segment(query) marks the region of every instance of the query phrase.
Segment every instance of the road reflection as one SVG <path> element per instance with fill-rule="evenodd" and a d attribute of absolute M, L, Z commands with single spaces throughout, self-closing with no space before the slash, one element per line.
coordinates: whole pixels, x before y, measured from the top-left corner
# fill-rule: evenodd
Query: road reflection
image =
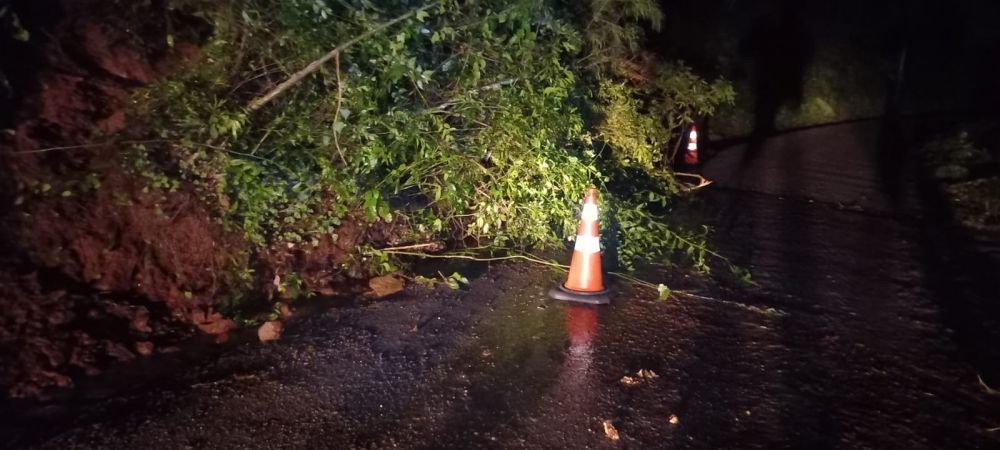
<path fill-rule="evenodd" d="M 593 342 L 596 334 L 598 321 L 598 309 L 591 306 L 565 305 L 564 309 L 565 315 L 565 327 L 569 343 L 567 358 L 563 364 L 560 373 L 560 381 L 564 383 L 572 383 L 576 381 L 581 381 L 589 370 L 593 360 Z"/>

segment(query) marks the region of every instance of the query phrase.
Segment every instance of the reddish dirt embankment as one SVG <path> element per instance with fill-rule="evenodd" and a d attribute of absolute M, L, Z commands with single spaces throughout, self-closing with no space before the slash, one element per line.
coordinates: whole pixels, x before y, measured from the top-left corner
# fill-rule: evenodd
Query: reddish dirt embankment
<path fill-rule="evenodd" d="M 95 373 L 108 363 L 174 349 L 172 344 L 198 330 L 224 337 L 235 324 L 218 310 L 235 291 L 265 297 L 279 296 L 272 280 L 292 269 L 303 279 L 302 290 L 331 294 L 350 277 L 341 268 L 359 240 L 370 240 L 384 233 L 345 219 L 336 242 L 326 237 L 308 251 L 281 244 L 262 250 L 251 249 L 238 230 L 226 230 L 219 219 L 221 212 L 189 185 L 170 191 L 153 188 L 145 177 L 129 170 L 122 157 L 139 124 L 126 113 L 131 91 L 183 69 L 199 59 L 199 43 L 211 34 L 211 26 L 193 17 L 170 17 L 161 1 L 144 6 L 122 6 L 130 2 L 48 0 L 14 3 L 13 10 L 31 37 L 26 41 L 0 35 L 0 71 L 10 88 L 0 94 L 5 111 L 0 120 L 0 249 L 0 384 L 14 396 L 38 396 L 48 387 L 72 385 L 72 376 Z M 177 43 L 167 46 L 168 22 Z M 244 268 L 254 269 L 249 278 L 235 275 Z"/>
<path fill-rule="evenodd" d="M 120 17 L 109 3 L 51 1 L 46 11 L 22 7 L 22 19 L 32 38 L 20 44 L 6 42 L 22 60 L 2 62 L 16 96 L 2 146 L 0 170 L 8 183 L 4 190 L 3 243 L 6 249 L 0 269 L 0 349 L 6 361 L 0 380 L 16 396 L 37 395 L 44 386 L 70 386 L 72 374 L 96 372 L 104 363 L 170 349 L 169 343 L 189 334 L 189 322 L 213 331 L 223 331 L 232 325 L 212 308 L 213 300 L 227 284 L 217 277 L 243 245 L 239 236 L 225 232 L 190 191 L 164 192 L 147 189 L 145 183 L 122 170 L 119 144 L 87 144 L 103 141 L 127 129 L 125 106 L 131 89 L 150 83 L 198 56 L 197 45 L 185 41 L 173 47 L 145 45 L 134 27 L 108 18 Z M 145 28 L 150 33 L 154 39 L 158 30 Z"/>

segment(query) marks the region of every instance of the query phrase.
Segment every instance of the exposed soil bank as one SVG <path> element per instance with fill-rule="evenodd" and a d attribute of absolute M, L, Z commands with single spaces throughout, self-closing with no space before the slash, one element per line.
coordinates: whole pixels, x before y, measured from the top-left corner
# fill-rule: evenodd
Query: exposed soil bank
<path fill-rule="evenodd" d="M 302 278 L 301 291 L 333 294 L 353 278 L 365 278 L 366 273 L 342 269 L 359 241 L 390 239 L 391 232 L 345 219 L 336 242 L 327 237 L 311 248 L 284 246 L 252 250 L 238 230 L 225 229 L 220 221 L 221 212 L 202 193 L 184 184 L 172 190 L 160 189 L 123 161 L 127 149 L 141 133 L 142 123 L 127 115 L 131 92 L 198 62 L 199 47 L 212 31 L 202 20 L 169 11 L 163 2 L 116 2 L 47 0 L 12 2 L 11 7 L 30 37 L 27 41 L 0 35 L 0 69 L 11 88 L 4 92 L 0 144 L 0 337 L 0 384 L 14 396 L 39 396 L 47 387 L 71 387 L 75 376 L 96 373 L 110 363 L 175 349 L 175 344 L 198 330 L 224 337 L 235 324 L 221 312 L 232 296 L 278 298 L 274 280 L 293 270 Z M 174 41 L 168 46 L 168 29 Z"/>

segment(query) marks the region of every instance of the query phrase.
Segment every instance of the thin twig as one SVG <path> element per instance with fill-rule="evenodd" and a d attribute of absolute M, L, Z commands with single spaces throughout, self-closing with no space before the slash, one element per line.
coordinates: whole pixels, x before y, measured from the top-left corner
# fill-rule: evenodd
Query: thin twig
<path fill-rule="evenodd" d="M 570 266 L 547 261 L 529 254 L 525 255 L 518 254 L 499 257 L 478 257 L 473 255 L 461 254 L 429 254 L 420 252 L 400 251 L 392 249 L 381 249 L 384 253 L 412 256 L 443 259 L 461 259 L 482 262 L 487 262 L 507 260 L 522 260 L 562 270 L 568 270 Z M 652 283 L 620 272 L 608 272 L 608 274 L 624 279 L 637 285 L 649 288 L 654 290 L 658 290 L 658 285 Z"/>
<path fill-rule="evenodd" d="M 378 249 L 379 251 L 388 252 L 393 252 L 403 250 L 414 250 L 428 248 L 440 248 L 443 244 L 439 242 L 427 242 L 429 243 L 424 243 L 407 245 Z"/>
<path fill-rule="evenodd" d="M 479 257 L 471 255 L 461 254 L 431 254 L 419 252 L 392 250 L 382 249 L 381 251 L 385 253 L 392 254 L 441 259 L 461 259 L 482 262 L 488 262 L 508 260 L 523 260 L 551 267 L 565 269 L 569 267 L 567 266 L 542 260 L 537 258 L 524 255 L 512 255 L 497 257 Z"/>
<path fill-rule="evenodd" d="M 612 275 L 633 283 L 637 285 L 649 288 L 654 290 L 658 290 L 658 285 L 652 283 L 620 272 L 608 272 L 609 275 Z"/>
<path fill-rule="evenodd" d="M 991 395 L 995 395 L 1000 394 L 1000 391 L 994 389 L 987 385 L 982 378 L 981 375 L 977 374 L 977 378 L 979 383 L 984 390 L 985 390 L 987 394 Z"/>
<path fill-rule="evenodd" d="M 13 154 L 31 154 L 44 153 L 53 151 L 70 150 L 90 148 L 113 144 L 112 140 L 107 142 L 66 146 L 61 146 L 44 148 L 10 152 Z"/>
<path fill-rule="evenodd" d="M 666 162 L 669 166 L 673 162 L 680 148 L 680 146 L 684 139 L 683 133 L 681 133 L 673 149 L 670 153 Z M 683 128 L 680 129 L 683 131 Z"/>
<path fill-rule="evenodd" d="M 256 152 L 261 146 L 265 141 L 269 135 L 273 132 L 274 128 L 272 127 L 273 128 L 268 128 L 268 129 L 263 136 L 258 142 L 253 149 L 249 154 L 254 156 Z"/>
<path fill-rule="evenodd" d="M 225 151 L 228 153 L 251 158 L 262 161 L 269 162 L 273 162 L 269 159 L 265 158 L 251 154 L 240 152 L 233 150 L 226 149 Z"/>
<path fill-rule="evenodd" d="M 334 116 L 333 136 L 335 147 L 344 166 L 347 166 L 347 163 L 339 143 L 338 133 L 337 131 L 336 124 L 340 117 L 343 89 L 340 72 L 340 55 L 338 51 L 335 57 L 335 67 L 337 87 L 337 98 Z"/>
<path fill-rule="evenodd" d="M 119 144 L 141 144 L 164 143 L 177 143 L 176 141 L 161 139 L 154 139 L 150 140 L 128 140 L 114 141 L 114 140 L 96 143 L 83 144 L 67 146 L 60 146 L 27 150 L 17 151 L 10 152 L 15 155 L 26 154 L 34 154 L 50 152 L 54 151 L 71 150 L 90 148 Z M 193 144 L 205 147 L 220 150 L 225 150 L 224 148 L 204 143 L 195 143 Z"/>
<path fill-rule="evenodd" d="M 431 254 L 401 250 L 381 249 L 384 253 L 419 257 L 443 259 L 460 259 L 481 262 L 487 262 L 509 260 L 522 260 L 566 271 L 569 266 L 543 260 L 532 255 L 524 255 L 518 254 L 499 257 L 481 257 L 465 254 Z M 786 312 L 772 308 L 763 308 L 738 302 L 699 295 L 689 291 L 682 290 L 670 291 L 670 295 L 677 295 L 702 300 L 712 301 L 737 307 L 769 316 L 787 316 Z M 615 276 L 639 286 L 659 292 L 660 286 L 655 284 L 621 272 L 608 272 L 609 275 Z M 1000 427 L 994 428 L 986 431 L 999 431 Z"/>
<path fill-rule="evenodd" d="M 258 110 L 317 70 L 324 64 L 355 44 L 417 14 L 419 12 L 427 9 L 437 3 L 433 2 L 416 9 L 376 26 L 348 41 L 339 45 L 323 56 L 315 60 L 263 95 L 252 100 L 248 105 L 248 109 L 252 112 Z"/>

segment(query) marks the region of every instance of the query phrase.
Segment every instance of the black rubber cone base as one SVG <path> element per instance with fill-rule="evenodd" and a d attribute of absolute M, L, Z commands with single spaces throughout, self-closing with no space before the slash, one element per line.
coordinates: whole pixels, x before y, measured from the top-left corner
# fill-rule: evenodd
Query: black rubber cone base
<path fill-rule="evenodd" d="M 547 294 L 552 298 L 557 300 L 582 303 L 594 305 L 602 305 L 611 303 L 608 289 L 596 292 L 583 292 L 570 290 L 561 285 L 551 289 Z"/>

